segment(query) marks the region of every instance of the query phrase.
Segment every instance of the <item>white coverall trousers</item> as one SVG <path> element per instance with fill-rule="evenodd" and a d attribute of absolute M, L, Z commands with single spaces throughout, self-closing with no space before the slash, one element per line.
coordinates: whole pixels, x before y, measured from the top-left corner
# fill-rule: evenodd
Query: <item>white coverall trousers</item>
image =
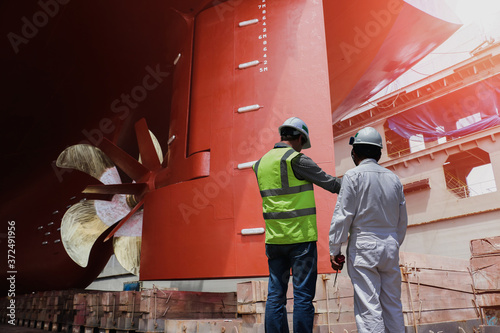
<path fill-rule="evenodd" d="M 354 288 L 354 309 L 358 333 L 405 333 L 401 299 L 401 275 L 399 265 L 399 245 L 396 239 L 396 235 L 376 235 L 372 233 L 359 233 L 350 235 L 347 251 L 348 258 L 347 262 L 348 272 Z"/>

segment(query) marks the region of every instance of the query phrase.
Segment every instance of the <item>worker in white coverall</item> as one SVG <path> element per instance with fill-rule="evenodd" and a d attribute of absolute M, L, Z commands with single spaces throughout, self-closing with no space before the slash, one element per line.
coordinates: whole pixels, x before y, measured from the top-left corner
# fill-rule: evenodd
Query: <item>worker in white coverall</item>
<path fill-rule="evenodd" d="M 332 267 L 337 270 L 343 269 L 343 262 L 341 252 L 341 245 L 348 240 L 346 261 L 349 275 L 354 289 L 354 310 L 358 333 L 405 333 L 401 299 L 401 275 L 399 265 L 399 249 L 404 239 L 407 227 L 407 217 L 406 204 L 402 185 L 398 177 L 392 172 L 378 164 L 382 148 L 382 138 L 374 128 L 368 127 L 359 131 L 349 142 L 353 146 L 351 155 L 356 167 L 345 173 L 333 215 L 329 237 L 330 257 Z"/>

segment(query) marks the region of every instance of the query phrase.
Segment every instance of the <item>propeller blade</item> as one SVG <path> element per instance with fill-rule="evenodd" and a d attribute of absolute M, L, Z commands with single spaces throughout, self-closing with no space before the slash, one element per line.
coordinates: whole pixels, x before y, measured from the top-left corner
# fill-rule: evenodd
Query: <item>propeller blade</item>
<path fill-rule="evenodd" d="M 163 156 L 163 152 L 160 144 L 158 140 L 154 134 L 150 131 L 149 132 L 149 133 L 153 142 L 155 149 L 157 155 L 159 160 L 160 166 L 161 168 L 162 166 L 164 157 Z"/>
<path fill-rule="evenodd" d="M 116 257 L 118 261 L 126 270 L 135 275 L 139 275 L 140 262 L 141 246 L 142 240 L 140 236 L 122 236 L 120 237 L 114 237 L 113 242 L 114 252 Z"/>
<path fill-rule="evenodd" d="M 143 210 L 139 210 L 129 218 L 114 235 L 115 239 L 116 237 L 127 236 L 142 236 L 143 215 L 144 211 Z"/>
<path fill-rule="evenodd" d="M 134 213 L 137 212 L 138 209 L 141 208 L 144 203 L 145 199 L 143 198 L 124 218 L 119 222 L 117 226 L 114 227 L 114 228 L 108 235 L 105 239 L 104 242 L 108 241 L 121 227 L 129 218 L 131 218 Z"/>
<path fill-rule="evenodd" d="M 98 217 L 92 200 L 86 200 L 75 204 L 67 210 L 62 219 L 60 232 L 63 245 L 71 259 L 81 267 L 87 267 L 91 250 L 94 244 L 99 237 L 109 226 L 102 222 Z"/>
<path fill-rule="evenodd" d="M 143 183 L 130 183 L 126 184 L 101 185 L 90 185 L 85 188 L 81 193 L 100 194 L 130 194 L 139 196 L 143 194 L 148 188 L 147 184 Z"/>
<path fill-rule="evenodd" d="M 154 136 L 149 130 L 145 119 L 141 118 L 135 125 L 136 134 L 141 158 L 144 166 L 150 170 L 156 170 L 161 168 L 161 162 L 159 156 L 162 156 L 161 147 L 159 153 L 152 137 Z M 158 143 L 157 139 L 155 143 Z"/>
<path fill-rule="evenodd" d="M 104 184 L 121 184 L 121 179 L 118 171 L 116 167 L 114 165 L 113 168 L 107 169 L 102 175 L 99 180 Z"/>
<path fill-rule="evenodd" d="M 114 195 L 111 201 L 106 201 L 98 200 L 94 201 L 94 205 L 97 215 L 101 220 L 104 223 L 109 226 L 111 226 L 125 217 L 130 211 L 130 207 L 127 202 L 127 196 L 118 194 L 119 195 Z"/>
<path fill-rule="evenodd" d="M 100 149 L 105 152 L 118 167 L 130 177 L 134 180 L 138 181 L 139 180 L 151 171 L 123 150 L 110 141 L 104 137 L 99 146 Z"/>
<path fill-rule="evenodd" d="M 79 145 L 74 145 L 67 148 L 59 155 L 55 165 L 61 168 L 67 168 L 79 170 L 99 180 L 106 170 L 113 168 L 114 164 L 108 156 L 106 156 L 104 152 L 98 148 L 87 144 L 77 144 Z"/>
<path fill-rule="evenodd" d="M 139 275 L 140 257 L 143 216 L 143 211 L 139 210 L 134 214 L 128 220 L 115 234 L 113 240 L 114 251 L 118 261 L 125 269 L 133 274 Z"/>

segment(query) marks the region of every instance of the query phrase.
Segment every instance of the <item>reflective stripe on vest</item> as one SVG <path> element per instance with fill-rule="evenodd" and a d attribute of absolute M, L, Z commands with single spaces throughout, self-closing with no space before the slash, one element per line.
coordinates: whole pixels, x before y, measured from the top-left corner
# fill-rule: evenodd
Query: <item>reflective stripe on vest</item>
<path fill-rule="evenodd" d="M 313 188 L 313 184 L 305 180 L 300 180 L 295 177 L 292 167 L 292 161 L 299 153 L 290 148 L 275 148 L 270 151 L 254 164 L 253 169 L 256 174 L 263 202 L 263 216 L 266 222 L 266 244 L 290 244 L 317 240 L 316 211 Z"/>

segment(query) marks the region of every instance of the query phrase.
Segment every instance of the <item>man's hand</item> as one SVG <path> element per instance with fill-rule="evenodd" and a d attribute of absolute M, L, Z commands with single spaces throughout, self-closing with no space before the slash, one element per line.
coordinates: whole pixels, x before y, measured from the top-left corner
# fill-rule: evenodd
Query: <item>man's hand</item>
<path fill-rule="evenodd" d="M 336 256 L 330 255 L 330 257 L 331 265 L 334 270 L 341 271 L 343 268 L 345 261 L 345 256 L 339 253 L 340 254 L 334 255 Z"/>

